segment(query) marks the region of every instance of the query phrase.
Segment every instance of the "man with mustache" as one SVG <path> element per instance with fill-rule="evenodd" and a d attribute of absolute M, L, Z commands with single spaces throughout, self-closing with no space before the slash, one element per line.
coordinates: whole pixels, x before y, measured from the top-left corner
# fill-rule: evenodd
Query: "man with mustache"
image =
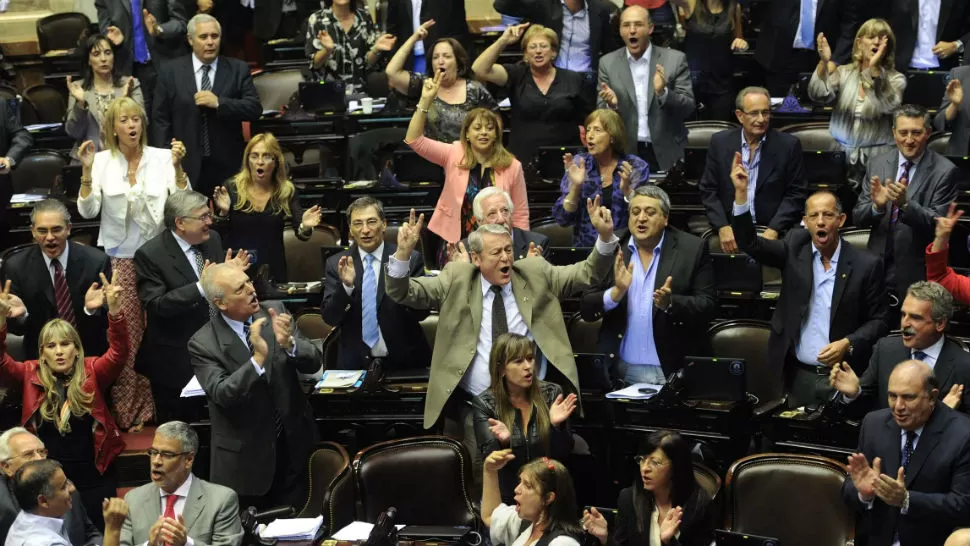
<path fill-rule="evenodd" d="M 954 310 L 952 295 L 942 286 L 934 282 L 920 281 L 910 286 L 902 304 L 901 335 L 882 338 L 876 344 L 868 367 L 860 379 L 850 367 L 840 364 L 834 365 L 830 373 L 830 385 L 841 393 L 843 401 L 857 404 L 868 409 L 881 409 L 886 407 L 886 397 L 890 372 L 896 363 L 909 359 L 922 361 L 931 367 L 940 384 L 944 403 L 951 408 L 966 412 L 970 411 L 970 400 L 964 400 L 964 386 L 970 383 L 970 354 L 944 334 Z"/>
<path fill-rule="evenodd" d="M 772 240 L 757 236 L 751 217 L 748 196 L 749 173 L 743 165 L 740 153 L 736 153 L 731 177 L 735 190 L 732 224 L 739 248 L 762 264 L 782 270 L 783 282 L 777 305 L 772 318 L 768 350 L 769 361 L 783 365 L 789 389 L 789 404 L 791 408 L 828 401 L 833 392 L 828 377 L 832 366 L 846 361 L 860 372 L 868 363 L 873 344 L 888 332 L 886 321 L 886 303 L 881 260 L 844 242 L 838 231 L 846 219 L 836 195 L 826 191 L 813 193 L 805 203 L 804 229 L 794 229 L 782 240 Z"/>

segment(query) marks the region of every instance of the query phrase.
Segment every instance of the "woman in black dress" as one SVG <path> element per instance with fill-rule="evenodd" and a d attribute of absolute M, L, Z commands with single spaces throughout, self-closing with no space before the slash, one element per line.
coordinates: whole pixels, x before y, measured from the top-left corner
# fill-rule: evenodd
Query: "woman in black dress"
<path fill-rule="evenodd" d="M 213 196 L 216 214 L 214 218 L 215 226 L 224 239 L 223 245 L 227 248 L 246 249 L 253 258 L 257 271 L 262 264 L 268 266 L 270 277 L 276 282 L 286 282 L 287 276 L 283 237 L 283 232 L 289 222 L 299 239 L 308 241 L 313 230 L 321 221 L 322 210 L 317 204 L 305 211 L 300 208 L 296 189 L 287 176 L 282 150 L 272 133 L 261 133 L 251 139 L 245 150 L 242 169 L 224 186 L 216 187 Z"/>
<path fill-rule="evenodd" d="M 749 46 L 742 36 L 741 8 L 737 0 L 688 0 L 686 7 L 679 7 L 679 14 L 686 30 L 685 49 L 693 83 L 694 95 L 698 103 L 705 105 L 700 116 L 705 119 L 729 121 L 733 120 L 734 102 L 735 97 L 732 80 L 734 71 L 733 50 L 746 51 Z"/>

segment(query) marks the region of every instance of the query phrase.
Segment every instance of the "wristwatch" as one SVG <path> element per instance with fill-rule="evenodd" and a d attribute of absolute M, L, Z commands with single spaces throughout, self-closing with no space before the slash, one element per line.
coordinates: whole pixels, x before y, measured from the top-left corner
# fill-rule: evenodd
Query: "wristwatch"
<path fill-rule="evenodd" d="M 960 40 L 956 40 L 955 43 L 957 47 L 959 53 L 963 53 L 965 49 L 964 43 Z"/>

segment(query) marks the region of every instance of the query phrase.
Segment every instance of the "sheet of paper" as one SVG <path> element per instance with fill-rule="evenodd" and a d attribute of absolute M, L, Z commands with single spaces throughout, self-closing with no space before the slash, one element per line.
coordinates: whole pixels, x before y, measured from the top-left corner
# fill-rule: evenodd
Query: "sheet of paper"
<path fill-rule="evenodd" d="M 331 537 L 335 540 L 342 541 L 365 541 L 369 536 L 374 525 L 370 523 L 359 521 L 355 521 L 340 530 Z M 403 524 L 399 524 L 395 526 L 399 530 L 406 526 Z"/>
<path fill-rule="evenodd" d="M 611 399 L 631 399 L 644 400 L 649 399 L 656 395 L 660 391 L 663 386 L 659 385 L 643 383 L 638 383 L 629 386 L 623 389 L 606 394 L 605 397 Z M 652 393 L 641 393 L 639 389 L 653 389 L 656 391 Z"/>
<path fill-rule="evenodd" d="M 205 395 L 200 383 L 196 376 L 193 376 L 190 380 L 182 390 L 180 396 L 184 398 L 203 396 Z"/>
<path fill-rule="evenodd" d="M 277 519 L 273 521 L 260 532 L 260 536 L 265 539 L 296 540 L 312 540 L 319 529 L 323 522 L 323 515 L 313 518 L 303 518 Z"/>

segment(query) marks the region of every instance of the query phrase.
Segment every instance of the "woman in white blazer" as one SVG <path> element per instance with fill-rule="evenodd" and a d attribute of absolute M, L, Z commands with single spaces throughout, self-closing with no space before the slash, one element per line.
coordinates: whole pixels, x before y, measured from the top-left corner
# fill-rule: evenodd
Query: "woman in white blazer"
<path fill-rule="evenodd" d="M 153 417 L 153 406 L 148 381 L 133 370 L 134 362 L 144 329 L 143 317 L 137 293 L 133 257 L 137 248 L 164 230 L 163 211 L 167 197 L 172 193 L 190 188 L 188 178 L 181 165 L 186 150 L 181 142 L 173 140 L 171 150 L 147 146 L 146 120 L 144 108 L 131 98 L 122 97 L 113 101 L 105 114 L 102 126 L 102 140 L 106 149 L 96 153 L 94 143 L 90 140 L 83 143 L 77 152 L 82 164 L 81 187 L 77 203 L 80 216 L 93 219 L 100 213 L 100 230 L 98 243 L 110 257 L 113 271 L 117 274 L 118 283 L 123 287 L 124 315 L 128 323 L 129 357 L 125 369 L 113 386 L 111 396 L 119 428 L 138 430 Z"/>

